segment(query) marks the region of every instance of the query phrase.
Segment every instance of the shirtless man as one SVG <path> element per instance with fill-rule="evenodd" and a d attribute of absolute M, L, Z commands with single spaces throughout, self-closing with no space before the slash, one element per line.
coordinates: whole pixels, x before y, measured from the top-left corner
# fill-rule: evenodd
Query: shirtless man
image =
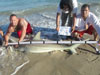
<path fill-rule="evenodd" d="M 4 38 L 5 38 L 5 46 L 9 45 L 8 44 L 9 37 L 13 31 L 14 33 L 16 30 L 19 38 L 18 42 L 24 41 L 22 40 L 25 38 L 26 34 L 32 34 L 32 29 L 30 23 L 29 25 L 29 21 L 28 23 L 24 18 L 18 18 L 15 14 L 11 14 L 10 17 L 10 23 L 6 34 Z"/>

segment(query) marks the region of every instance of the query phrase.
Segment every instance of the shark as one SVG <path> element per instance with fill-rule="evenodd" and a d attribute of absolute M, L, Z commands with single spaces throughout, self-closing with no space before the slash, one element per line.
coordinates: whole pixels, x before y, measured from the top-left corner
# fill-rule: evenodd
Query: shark
<path fill-rule="evenodd" d="M 14 48 L 14 46 L 10 46 L 10 49 L 15 50 L 28 52 L 35 53 L 42 53 L 46 52 L 59 51 L 69 51 L 73 54 L 76 54 L 77 53 L 76 48 L 80 46 L 80 44 L 74 44 L 70 46 L 63 44 L 31 44 L 27 45 L 19 45 L 19 47 L 18 48 Z M 40 36 L 41 36 L 41 32 L 38 32 L 32 39 L 32 41 L 35 41 L 42 40 Z M 10 40 L 10 42 L 14 42 L 13 43 L 19 40 L 17 39 L 19 38 L 12 37 L 11 35 Z"/>

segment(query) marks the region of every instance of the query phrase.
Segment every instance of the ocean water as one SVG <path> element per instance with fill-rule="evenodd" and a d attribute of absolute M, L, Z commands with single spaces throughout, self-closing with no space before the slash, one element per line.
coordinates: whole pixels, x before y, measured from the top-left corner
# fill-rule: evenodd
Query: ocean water
<path fill-rule="evenodd" d="M 2 25 L 7 27 L 6 25 L 10 24 L 9 23 L 9 18 L 10 14 L 15 13 L 13 14 L 17 14 L 18 17 L 22 17 L 26 19 L 30 22 L 32 26 L 38 27 L 53 28 L 55 29 L 56 25 L 55 20 L 56 20 L 56 16 L 57 6 L 59 4 L 60 0 L 0 0 L 0 26 Z M 100 4 L 100 0 L 78 0 L 78 4 L 79 8 L 78 11 L 80 11 L 80 6 L 81 8 L 82 4 L 87 3 L 91 5 L 91 11 L 97 15 L 99 19 L 100 17 L 100 7 L 99 9 Z"/>
<path fill-rule="evenodd" d="M 26 19 L 30 22 L 32 26 L 36 27 L 51 28 L 55 29 L 56 27 L 56 15 L 57 7 L 60 1 L 61 0 L 0 0 L 0 22 L 1 30 L 2 28 L 5 33 L 7 28 L 7 27 L 9 24 L 9 18 L 10 14 L 14 13 L 15 14 L 19 17 L 22 17 Z M 78 12 L 80 12 L 80 7 L 85 3 L 90 4 L 91 8 L 91 11 L 96 14 L 96 17 L 97 15 L 100 20 L 100 0 L 78 0 L 78 5 L 79 7 Z"/>
<path fill-rule="evenodd" d="M 36 32 L 41 31 L 46 34 L 51 31 L 51 33 L 54 32 L 54 31 L 56 27 L 56 17 L 57 5 L 59 4 L 60 0 L 0 0 L 0 27 L 4 32 L 5 33 L 7 28 L 9 24 L 9 18 L 10 14 L 14 13 L 15 14 L 19 17 L 22 17 L 28 20 L 34 28 L 35 28 Z M 22 54 L 24 53 L 20 53 L 20 57 L 19 59 L 19 55 L 15 53 L 17 52 L 10 52 L 8 55 L 8 52 L 4 50 L 1 50 L 4 48 L 0 48 L 0 75 L 9 75 L 16 70 L 16 68 L 25 62 L 27 61 L 25 60 L 29 61 L 28 60 L 26 56 L 24 60 L 23 58 L 23 61 L 21 61 L 24 55 Z M 88 3 L 86 4 L 90 4 L 91 8 L 91 11 L 96 14 L 96 17 L 97 15 L 100 20 L 100 0 L 78 0 L 78 5 L 79 7 L 78 12 L 80 12 L 80 8 L 83 4 Z M 12 71 L 8 71 L 9 68 Z M 17 60 L 19 61 L 16 61 Z M 15 62 L 17 63 L 14 63 Z"/>

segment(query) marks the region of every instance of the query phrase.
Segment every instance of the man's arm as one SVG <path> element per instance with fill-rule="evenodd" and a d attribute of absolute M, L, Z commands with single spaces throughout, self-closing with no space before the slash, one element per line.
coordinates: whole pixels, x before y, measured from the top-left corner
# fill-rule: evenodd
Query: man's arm
<path fill-rule="evenodd" d="M 23 19 L 21 19 L 21 23 L 20 21 L 21 25 L 22 28 L 21 29 L 22 33 L 20 39 L 19 37 L 19 42 L 23 41 L 24 37 L 25 39 L 26 34 L 27 22 Z"/>
<path fill-rule="evenodd" d="M 60 13 L 57 13 L 56 20 L 56 30 L 59 31 L 59 27 L 60 19 Z"/>
<path fill-rule="evenodd" d="M 73 14 L 73 22 L 72 33 L 75 29 L 76 21 L 76 17 L 78 8 L 78 4 L 77 0 L 72 0 L 73 8 L 73 12 L 72 10 Z"/>
<path fill-rule="evenodd" d="M 8 29 L 6 35 L 4 36 L 5 42 L 5 46 L 9 45 L 8 44 L 9 37 L 13 31 L 13 28 L 12 27 L 8 27 Z"/>
<path fill-rule="evenodd" d="M 98 18 L 93 14 L 92 13 L 92 18 L 91 19 L 93 20 L 91 20 L 93 24 L 93 26 L 97 32 L 100 38 L 100 22 Z"/>
<path fill-rule="evenodd" d="M 60 22 L 60 18 L 61 14 L 60 4 L 59 4 L 57 9 L 56 22 L 56 30 L 59 31 Z"/>
<path fill-rule="evenodd" d="M 95 15 L 92 13 L 91 21 L 93 25 L 93 27 L 94 27 L 96 31 L 99 36 L 99 40 L 98 38 L 99 42 L 100 45 L 100 22 L 96 15 Z"/>
<path fill-rule="evenodd" d="M 4 36 L 3 32 L 0 28 L 0 33 L 2 37 Z"/>
<path fill-rule="evenodd" d="M 72 32 L 74 32 L 76 23 L 76 14 L 74 12 L 73 17 L 73 23 Z"/>

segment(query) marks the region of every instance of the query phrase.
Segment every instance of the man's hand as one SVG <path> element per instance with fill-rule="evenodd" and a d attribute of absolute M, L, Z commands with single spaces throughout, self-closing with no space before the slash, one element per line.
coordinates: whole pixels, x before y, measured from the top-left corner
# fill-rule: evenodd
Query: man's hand
<path fill-rule="evenodd" d="M 57 26 L 56 30 L 59 31 L 59 26 Z"/>
<path fill-rule="evenodd" d="M 19 43 L 20 41 L 18 39 L 18 44 L 14 45 L 15 48 L 18 48 L 19 47 Z"/>
<path fill-rule="evenodd" d="M 8 46 L 8 42 L 5 42 L 5 46 Z"/>
<path fill-rule="evenodd" d="M 87 30 L 89 26 L 88 25 L 87 23 L 85 26 L 86 31 Z"/>
<path fill-rule="evenodd" d="M 72 34 L 75 30 L 75 26 L 73 26 L 72 29 Z"/>

